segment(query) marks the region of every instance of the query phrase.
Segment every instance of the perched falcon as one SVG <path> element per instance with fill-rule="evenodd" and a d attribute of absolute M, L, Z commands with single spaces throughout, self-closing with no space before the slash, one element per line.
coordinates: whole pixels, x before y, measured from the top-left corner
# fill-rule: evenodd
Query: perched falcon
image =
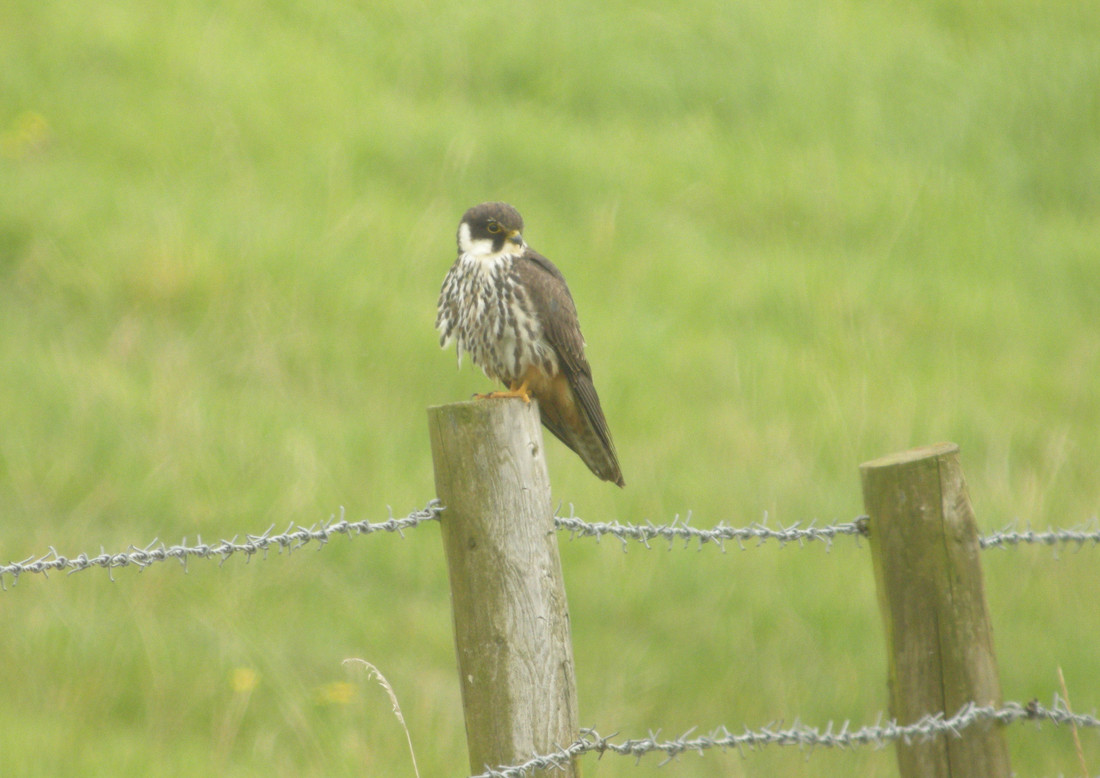
<path fill-rule="evenodd" d="M 565 444 L 575 451 L 598 477 L 623 487 L 624 483 L 610 433 L 592 379 L 574 302 L 560 270 L 549 260 L 526 245 L 522 235 L 523 218 L 507 203 L 487 202 L 469 209 L 462 218 L 457 235 L 458 257 L 445 278 L 441 289 L 436 323 L 442 348 L 455 340 L 460 364 L 465 351 L 490 379 L 501 381 L 509 389 L 479 396 L 537 398 L 542 423 Z"/>

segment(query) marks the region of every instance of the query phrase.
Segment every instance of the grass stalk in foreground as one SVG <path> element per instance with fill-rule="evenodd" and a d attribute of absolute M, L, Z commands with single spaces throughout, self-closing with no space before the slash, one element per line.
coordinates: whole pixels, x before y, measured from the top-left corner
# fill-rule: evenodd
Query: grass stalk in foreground
<path fill-rule="evenodd" d="M 376 680 L 386 692 L 391 702 L 393 713 L 405 732 L 416 778 L 420 778 L 410 734 L 394 690 L 380 670 L 368 661 L 357 658 L 344 659 L 344 664 L 357 663 L 365 667 L 368 673 L 368 680 Z"/>

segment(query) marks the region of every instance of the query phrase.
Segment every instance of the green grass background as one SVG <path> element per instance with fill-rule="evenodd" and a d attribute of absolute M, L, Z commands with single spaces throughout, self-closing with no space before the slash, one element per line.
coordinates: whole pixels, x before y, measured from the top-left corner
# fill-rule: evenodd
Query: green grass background
<path fill-rule="evenodd" d="M 166 540 L 218 538 L 323 519 L 345 505 L 352 520 L 404 514 L 434 496 L 425 409 L 488 389 L 486 379 L 437 349 L 433 310 L 462 210 L 485 199 L 508 199 L 527 217 L 527 240 L 558 263 L 571 283 L 628 487 L 599 483 L 564 446 L 548 444 L 555 498 L 590 520 L 665 521 L 692 509 L 695 524 L 848 520 L 862 511 L 857 464 L 896 450 L 946 439 L 956 441 L 983 531 L 1018 521 L 1069 527 L 1100 511 L 1100 10 L 1086 2 L 571 2 L 303 2 L 299 0 L 11 0 L 0 6 L 0 562 L 56 549 L 70 556 Z M 412 775 L 405 741 L 383 692 L 340 661 L 363 656 L 389 676 L 404 709 L 423 775 L 465 776 L 465 746 L 438 526 L 333 544 L 319 552 L 134 571 L 26 577 L 0 594 L 0 775 Z M 629 736 L 791 721 L 871 723 L 886 706 L 885 661 L 867 546 L 649 551 L 561 539 L 572 616 L 582 724 Z M 1100 705 L 1098 554 L 1028 548 L 982 555 L 1006 699 L 1051 701 L 1062 666 L 1076 709 Z M 893 750 L 689 754 L 659 769 L 659 758 L 584 760 L 586 776 L 896 776 Z M 1015 726 L 1007 734 L 1019 775 L 1079 774 L 1069 731 Z M 1098 735 L 1082 733 L 1090 772 L 1100 771 Z"/>

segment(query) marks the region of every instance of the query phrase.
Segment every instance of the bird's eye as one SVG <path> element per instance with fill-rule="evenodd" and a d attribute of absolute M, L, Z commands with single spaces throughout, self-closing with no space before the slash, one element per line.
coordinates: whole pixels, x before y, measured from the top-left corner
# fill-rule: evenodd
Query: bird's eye
<path fill-rule="evenodd" d="M 490 233 L 495 234 L 499 233 L 503 230 L 500 224 L 496 222 L 490 222 L 487 228 Z"/>

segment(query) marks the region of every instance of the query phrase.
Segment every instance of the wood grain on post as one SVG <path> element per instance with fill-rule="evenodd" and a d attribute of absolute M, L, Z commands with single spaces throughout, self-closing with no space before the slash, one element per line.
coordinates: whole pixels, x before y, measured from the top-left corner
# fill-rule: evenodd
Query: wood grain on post
<path fill-rule="evenodd" d="M 865 509 L 869 517 L 870 543 L 879 604 L 886 631 L 891 715 L 901 724 L 911 723 L 930 713 L 955 714 L 966 702 L 1000 706 L 1002 701 L 989 618 L 984 595 L 976 524 L 955 444 L 945 443 L 891 455 L 860 466 Z M 968 727 L 960 738 L 941 736 L 927 742 L 897 745 L 899 769 L 903 778 L 948 778 L 958 776 L 1009 777 L 1010 771 L 1007 749 L 1001 729 L 994 725 Z"/>
<path fill-rule="evenodd" d="M 524 762 L 535 754 L 549 754 L 579 739 L 575 675 L 567 605 L 554 524 L 538 405 L 511 398 L 457 403 L 428 409 L 437 496 L 445 507 L 440 522 L 451 586 L 455 636 L 471 770 L 476 774 L 488 768 Z M 575 761 L 552 775 L 573 778 L 581 773 Z"/>

